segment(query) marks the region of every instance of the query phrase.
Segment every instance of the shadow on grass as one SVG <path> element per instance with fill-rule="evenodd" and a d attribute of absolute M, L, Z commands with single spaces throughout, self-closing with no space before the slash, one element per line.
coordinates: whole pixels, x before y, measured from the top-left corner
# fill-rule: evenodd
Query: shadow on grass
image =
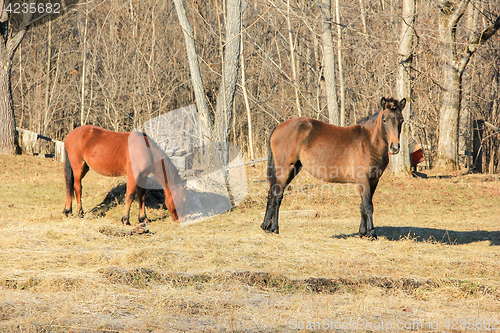
<path fill-rule="evenodd" d="M 191 189 L 186 189 L 186 200 L 187 204 L 186 213 L 189 217 L 185 222 L 186 224 L 195 223 L 207 218 L 226 212 L 232 208 L 229 198 L 215 193 L 207 192 L 201 192 Z M 125 203 L 126 183 L 122 183 L 111 189 L 103 200 L 89 211 L 94 217 L 104 217 L 112 209 L 118 206 L 124 207 Z M 150 209 L 162 209 L 166 211 L 164 190 L 160 189 L 148 189 L 146 192 L 146 198 L 145 203 L 146 207 L 146 211 Z M 137 204 L 137 197 L 135 194 L 132 205 Z M 148 217 L 151 222 L 159 220 Z"/>
<path fill-rule="evenodd" d="M 90 213 L 97 217 L 104 217 L 106 213 L 115 207 L 125 205 L 126 182 L 118 185 L 111 189 L 101 203 L 98 204 L 90 210 Z M 146 191 L 146 198 L 145 202 L 146 208 L 155 209 L 166 209 L 164 204 L 165 198 L 163 190 L 157 190 L 151 189 Z M 134 200 L 133 204 L 136 203 L 137 205 L 137 198 L 134 194 Z"/>
<path fill-rule="evenodd" d="M 491 246 L 496 246 L 500 245 L 500 231 L 486 231 L 482 230 L 468 231 L 457 231 L 441 229 L 412 227 L 401 227 L 384 226 L 380 227 L 376 227 L 376 232 L 379 237 L 384 237 L 391 241 L 408 240 L 419 242 L 439 243 L 451 245 L 460 245 L 483 241 L 489 241 Z M 353 234 L 332 235 L 332 238 L 339 239 L 343 239 L 353 237 L 359 237 L 358 233 Z"/>

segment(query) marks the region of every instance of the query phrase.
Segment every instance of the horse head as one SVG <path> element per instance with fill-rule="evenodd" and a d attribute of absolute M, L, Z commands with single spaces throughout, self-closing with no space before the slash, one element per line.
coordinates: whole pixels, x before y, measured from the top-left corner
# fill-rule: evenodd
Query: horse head
<path fill-rule="evenodd" d="M 403 118 L 402 111 L 406 104 L 406 99 L 404 98 L 399 101 L 395 100 L 397 99 L 389 98 L 387 99 L 383 97 L 381 100 L 381 104 L 382 110 L 380 113 L 383 131 L 389 147 L 389 152 L 394 155 L 399 153 L 400 147 L 400 135 L 404 119 Z"/>

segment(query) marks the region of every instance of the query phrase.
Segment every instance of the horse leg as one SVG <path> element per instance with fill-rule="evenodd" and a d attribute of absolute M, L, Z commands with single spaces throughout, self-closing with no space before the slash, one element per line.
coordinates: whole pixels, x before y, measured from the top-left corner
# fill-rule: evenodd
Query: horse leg
<path fill-rule="evenodd" d="M 361 237 L 366 236 L 367 232 L 367 216 L 365 211 L 364 202 L 362 198 L 362 201 L 360 205 L 361 219 L 360 225 L 359 228 L 359 234 Z"/>
<path fill-rule="evenodd" d="M 361 216 L 361 221 L 359 231 L 360 237 L 366 236 L 370 238 L 377 239 L 376 232 L 373 223 L 373 204 L 372 200 L 373 194 L 376 188 L 378 181 L 371 184 L 367 181 L 362 181 L 364 182 L 358 183 L 358 188 L 362 201 L 360 206 Z"/>
<path fill-rule="evenodd" d="M 146 189 L 139 186 L 137 186 L 137 196 L 140 210 L 139 213 L 139 218 L 138 216 L 139 223 L 147 223 L 148 221 L 146 214 L 145 207 L 145 205 Z"/>
<path fill-rule="evenodd" d="M 89 170 L 89 167 L 85 161 L 81 161 L 76 169 L 78 170 L 73 169 L 74 173 L 74 187 L 75 195 L 77 206 L 78 217 L 79 217 L 83 218 L 84 216 L 81 199 L 82 191 L 82 187 L 83 189 L 81 182 L 84 177 Z"/>
<path fill-rule="evenodd" d="M 130 225 L 129 217 L 131 204 L 132 204 L 135 191 L 137 186 L 134 177 L 133 173 L 129 172 L 127 179 L 127 185 L 125 199 L 125 205 L 123 214 L 121 219 L 123 224 L 126 225 Z"/>
<path fill-rule="evenodd" d="M 178 221 L 179 219 L 176 207 L 175 206 L 174 200 L 168 183 L 167 182 L 164 190 L 165 200 L 165 204 L 169 213 L 174 221 Z"/>
<path fill-rule="evenodd" d="M 376 181 L 370 184 L 370 187 L 369 200 L 367 200 L 367 206 L 365 209 L 365 211 L 367 215 L 367 236 L 374 239 L 377 239 L 377 237 L 375 229 L 373 222 L 373 211 L 374 211 L 372 199 L 378 183 L 378 178 Z"/>
<path fill-rule="evenodd" d="M 268 199 L 264 221 L 260 228 L 268 232 L 279 234 L 279 208 L 281 204 L 283 197 L 284 190 L 288 184 L 289 184 L 302 168 L 302 165 L 300 161 L 296 161 L 295 163 L 289 166 L 285 172 L 275 172 L 275 182 L 271 186 L 268 193 Z"/>
<path fill-rule="evenodd" d="M 262 229 L 267 232 L 279 234 L 279 226 L 278 222 L 279 214 L 279 209 L 283 196 L 283 192 L 285 184 L 274 183 L 270 188 L 268 192 L 268 198 L 265 216 L 264 221 L 261 226 Z"/>
<path fill-rule="evenodd" d="M 64 149 L 65 159 L 65 165 L 64 172 L 66 188 L 66 199 L 64 208 L 63 213 L 65 216 L 69 216 L 72 212 L 72 203 L 74 196 L 74 175 L 72 167 L 69 158 L 68 153 L 66 149 Z"/>

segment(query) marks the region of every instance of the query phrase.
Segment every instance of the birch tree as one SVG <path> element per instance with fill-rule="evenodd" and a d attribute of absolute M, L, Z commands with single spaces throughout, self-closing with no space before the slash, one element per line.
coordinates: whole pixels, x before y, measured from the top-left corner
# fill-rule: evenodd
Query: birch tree
<path fill-rule="evenodd" d="M 497 17 L 494 23 L 470 39 L 463 51 L 458 50 L 460 46 L 456 42 L 456 33 L 458 24 L 469 4 L 470 0 L 441 0 L 436 2 L 440 11 L 439 24 L 439 34 L 441 50 L 441 56 L 443 63 L 443 82 L 442 87 L 444 88 L 440 110 L 439 126 L 438 152 L 437 161 L 438 166 L 444 169 L 458 169 L 458 131 L 460 110 L 462 93 L 462 76 L 472 56 L 480 45 L 484 44 L 487 40 L 493 36 L 500 27 L 500 16 Z"/>

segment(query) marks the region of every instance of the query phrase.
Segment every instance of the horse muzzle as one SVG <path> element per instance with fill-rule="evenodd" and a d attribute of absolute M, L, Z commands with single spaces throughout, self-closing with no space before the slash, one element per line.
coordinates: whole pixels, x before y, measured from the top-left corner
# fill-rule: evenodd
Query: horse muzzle
<path fill-rule="evenodd" d="M 395 155 L 399 153 L 400 149 L 400 145 L 399 143 L 395 144 L 396 143 L 391 143 L 389 147 L 389 152 L 393 155 Z"/>

